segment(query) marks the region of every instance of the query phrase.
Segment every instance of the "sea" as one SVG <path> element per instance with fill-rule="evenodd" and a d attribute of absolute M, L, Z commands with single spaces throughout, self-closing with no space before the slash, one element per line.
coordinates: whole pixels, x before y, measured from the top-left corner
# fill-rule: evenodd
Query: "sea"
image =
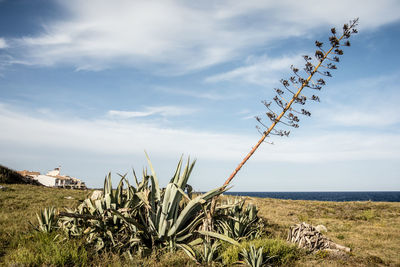
<path fill-rule="evenodd" d="M 336 191 L 332 192 L 225 192 L 224 195 L 245 196 L 267 198 L 285 199 L 298 200 L 305 200 L 328 201 L 337 201 L 341 202 L 348 201 L 368 201 L 391 202 L 400 202 L 400 191 Z"/>

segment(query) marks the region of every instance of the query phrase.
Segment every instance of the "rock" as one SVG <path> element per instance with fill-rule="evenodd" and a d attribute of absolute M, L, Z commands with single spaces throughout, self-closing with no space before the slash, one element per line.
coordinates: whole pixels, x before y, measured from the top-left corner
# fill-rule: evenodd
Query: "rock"
<path fill-rule="evenodd" d="M 93 191 L 93 192 L 90 198 L 91 200 L 95 200 L 99 199 L 103 197 L 103 191 L 101 190 L 97 190 Z"/>
<path fill-rule="evenodd" d="M 73 197 L 69 196 L 63 198 L 71 200 L 69 199 L 75 199 Z"/>
<path fill-rule="evenodd" d="M 317 225 L 315 228 L 317 231 L 321 233 L 326 232 L 328 231 L 326 227 L 323 225 Z"/>

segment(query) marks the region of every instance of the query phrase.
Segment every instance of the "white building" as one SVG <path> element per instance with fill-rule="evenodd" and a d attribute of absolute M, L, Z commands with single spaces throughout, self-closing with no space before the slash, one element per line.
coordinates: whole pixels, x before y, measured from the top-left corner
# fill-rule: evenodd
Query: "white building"
<path fill-rule="evenodd" d="M 29 172 L 31 178 L 36 180 L 40 183 L 45 186 L 52 187 L 71 188 L 78 189 L 86 189 L 86 187 L 85 183 L 80 180 L 76 178 L 60 174 L 60 167 L 59 167 L 46 173 L 46 175 L 42 175 L 39 173 L 34 173 L 36 174 L 32 176 L 33 172 Z M 23 174 L 23 172 L 28 172 L 26 171 L 22 171 L 21 174 Z"/>

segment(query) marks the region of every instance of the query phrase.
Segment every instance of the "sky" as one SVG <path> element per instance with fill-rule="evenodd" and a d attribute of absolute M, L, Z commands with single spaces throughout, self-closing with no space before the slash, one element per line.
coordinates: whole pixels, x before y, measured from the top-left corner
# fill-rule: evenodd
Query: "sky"
<path fill-rule="evenodd" d="M 290 66 L 304 67 L 303 55 L 314 55 L 316 39 L 328 44 L 331 26 L 339 29 L 351 19 L 359 17 L 359 33 L 351 37 L 351 46 L 344 48 L 344 54 L 330 78 L 325 78 L 327 85 L 318 93 L 321 103 L 308 101 L 306 106 L 294 106 L 310 110 L 311 117 L 300 116 L 299 129 L 279 127 L 291 131 L 290 137 L 272 137 L 260 147 L 232 182 L 232 191 L 355 191 L 400 190 L 400 86 L 398 80 L 400 73 L 400 2 L 396 0 L 324 1 L 313 0 L 297 1 L 188 1 L 68 0 L 0 0 L 0 164 L 18 170 L 24 169 L 45 172 L 61 165 L 61 173 L 83 179 L 89 187 L 101 187 L 106 173 L 111 172 L 116 183 L 119 174 L 126 174 L 132 182 L 132 167 L 139 173 L 147 166 L 145 152 L 149 154 L 161 185 L 165 186 L 173 175 L 180 157 L 198 160 L 188 183 L 200 192 L 220 186 L 260 138 L 255 115 L 265 119 L 266 108 L 260 101 L 272 101 L 280 80 L 292 76 Z M 305 95 L 316 94 L 306 88 Z"/>

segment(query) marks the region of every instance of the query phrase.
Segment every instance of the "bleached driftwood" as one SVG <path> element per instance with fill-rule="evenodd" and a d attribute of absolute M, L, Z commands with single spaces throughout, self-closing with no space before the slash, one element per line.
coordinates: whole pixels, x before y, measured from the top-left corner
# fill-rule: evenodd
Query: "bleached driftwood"
<path fill-rule="evenodd" d="M 307 249 L 311 251 L 325 250 L 332 251 L 337 251 L 341 250 L 346 252 L 350 252 L 350 248 L 335 243 L 326 237 L 321 233 L 313 226 L 304 222 L 303 223 L 294 225 L 290 227 L 287 240 L 293 243 L 296 243 L 299 247 Z"/>

